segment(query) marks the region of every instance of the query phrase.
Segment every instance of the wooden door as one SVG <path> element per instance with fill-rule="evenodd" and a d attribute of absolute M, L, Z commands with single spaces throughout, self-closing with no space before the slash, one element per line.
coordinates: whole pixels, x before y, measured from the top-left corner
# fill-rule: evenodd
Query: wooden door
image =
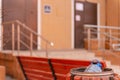
<path fill-rule="evenodd" d="M 90 24 L 97 25 L 97 4 L 95 3 L 85 2 L 85 12 L 84 17 L 85 15 L 84 24 Z"/>
<path fill-rule="evenodd" d="M 84 14 L 84 2 L 76 1 L 75 4 L 75 48 L 83 48 L 84 44 L 84 26 L 83 28 L 84 22 L 84 18 L 85 20 L 84 16 L 85 12 Z M 83 8 L 79 9 L 79 7 L 80 6 Z"/>
<path fill-rule="evenodd" d="M 35 0 L 3 0 L 2 2 L 3 6 L 2 4 L 2 9 L 3 13 L 2 11 L 3 17 L 2 22 L 7 22 L 11 21 L 18 20 L 26 25 L 34 31 L 37 32 L 37 1 Z M 5 25 L 4 27 L 3 40 L 3 44 L 5 44 L 5 47 L 4 45 L 3 49 L 7 49 L 11 50 L 12 48 L 12 32 L 11 25 Z M 30 34 L 26 29 L 24 29 L 21 27 L 22 34 L 23 32 L 24 34 L 25 35 L 21 34 L 20 39 L 21 37 L 21 41 L 22 41 L 29 46 L 30 46 L 30 37 L 29 39 L 26 37 L 25 36 L 28 36 L 29 38 Z M 16 33 L 17 29 L 17 25 L 15 25 L 15 47 L 17 50 L 17 31 Z M 25 47 L 25 45 L 21 44 L 21 49 L 27 49 L 29 48 Z M 37 38 L 35 35 L 33 40 L 36 42 L 37 42 Z M 32 48 L 36 49 L 38 47 L 34 44 L 33 43 L 34 47 Z"/>
<path fill-rule="evenodd" d="M 85 36 L 84 31 L 84 24 L 91 24 L 96 25 L 97 23 L 97 4 L 88 2 L 84 2 L 78 1 L 76 0 L 75 3 L 75 48 L 84 48 L 84 40 Z"/>

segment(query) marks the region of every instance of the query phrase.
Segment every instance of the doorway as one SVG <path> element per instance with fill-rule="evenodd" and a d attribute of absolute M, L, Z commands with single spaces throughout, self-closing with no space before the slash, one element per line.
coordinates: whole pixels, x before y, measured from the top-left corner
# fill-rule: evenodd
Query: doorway
<path fill-rule="evenodd" d="M 77 48 L 84 48 L 84 41 L 85 37 L 84 28 L 84 24 L 88 24 L 97 25 L 97 3 L 85 2 L 87 1 L 83 2 L 76 0 L 75 2 L 75 6 L 74 13 L 75 11 L 74 17 L 75 15 L 74 20 L 75 25 L 74 30 L 74 40 L 75 38 L 74 43 L 74 47 Z"/>
<path fill-rule="evenodd" d="M 29 27 L 31 29 L 36 32 L 37 32 L 37 1 L 35 0 L 3 0 L 2 3 L 3 4 L 2 7 L 2 21 L 3 23 L 6 22 L 18 20 Z M 12 45 L 13 47 L 12 40 L 12 33 L 11 24 L 7 25 L 4 25 L 3 34 L 3 50 L 12 50 Z M 30 47 L 30 32 L 26 29 L 21 27 L 20 30 L 21 28 L 20 32 L 21 30 L 20 35 L 20 41 L 21 39 L 20 48 L 22 50 L 26 50 L 30 49 L 27 47 Z M 16 51 L 17 49 L 17 25 L 15 24 L 14 40 L 14 44 Z M 36 46 L 37 40 L 37 36 L 34 35 L 33 38 L 34 43 L 33 44 L 33 49 L 37 49 L 37 44 Z M 5 44 L 7 45 L 4 45 Z"/>

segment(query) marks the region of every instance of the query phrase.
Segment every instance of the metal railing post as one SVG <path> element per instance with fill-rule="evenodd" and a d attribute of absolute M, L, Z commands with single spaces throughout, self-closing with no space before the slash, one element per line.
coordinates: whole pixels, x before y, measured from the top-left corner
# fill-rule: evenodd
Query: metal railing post
<path fill-rule="evenodd" d="M 3 40 L 3 35 L 4 37 L 3 32 L 4 34 L 3 29 L 4 27 L 2 23 L 1 28 L 1 50 L 3 50 L 3 43 L 4 45 Z"/>
<path fill-rule="evenodd" d="M 20 25 L 18 23 L 17 28 L 17 41 L 18 39 L 17 44 L 18 54 L 19 56 L 20 48 Z"/>
<path fill-rule="evenodd" d="M 103 48 L 105 51 L 105 44 L 106 38 L 104 36 L 103 41 Z"/>
<path fill-rule="evenodd" d="M 48 44 L 46 42 L 46 58 L 48 58 Z"/>
<path fill-rule="evenodd" d="M 34 34 L 30 33 L 30 54 L 32 57 L 33 47 L 33 35 Z"/>
<path fill-rule="evenodd" d="M 88 50 L 90 50 L 90 44 L 91 32 L 90 28 L 88 28 Z"/>
<path fill-rule="evenodd" d="M 112 47 L 111 49 L 112 45 L 112 39 L 111 38 L 112 34 L 112 30 L 110 29 L 109 28 L 110 39 L 109 43 L 110 49 L 111 51 Z"/>
<path fill-rule="evenodd" d="M 16 24 L 12 23 L 12 52 L 14 52 L 15 48 L 15 25 Z"/>
<path fill-rule="evenodd" d="M 39 36 L 41 40 L 45 41 L 46 43 L 45 47 L 46 45 L 46 55 L 48 58 L 48 46 L 50 45 L 54 46 L 52 45 L 55 45 L 48 40 L 33 30 L 27 26 L 23 23 L 18 20 L 15 21 L 5 22 L 2 24 L 5 25 L 10 24 L 11 26 L 11 37 L 10 35 L 11 39 L 10 37 L 11 41 L 11 44 L 12 52 L 14 52 L 16 48 L 18 51 L 18 56 L 20 51 L 21 45 L 22 44 L 30 50 L 30 54 L 33 55 L 32 52 L 33 54 L 33 45 L 34 47 L 33 43 L 35 43 L 37 45 L 33 39 L 33 35 Z M 22 34 L 21 35 L 22 31 L 20 29 L 21 27 L 25 29 L 30 32 L 29 36 L 26 36 L 27 40 L 28 38 L 30 42 L 28 43 L 30 44 L 28 44 L 20 39 Z M 4 45 L 2 41 L 4 40 L 0 41 L 2 42 L 2 46 L 1 44 L 0 48 L 1 46 L 4 47 Z M 17 44 L 15 44 L 15 42 L 17 39 Z M 17 25 L 17 27 L 17 28 L 14 27 L 16 27 L 15 25 Z M 16 32 L 16 33 L 15 33 L 15 28 L 16 29 Z M 17 48 L 14 46 L 17 45 Z M 15 34 L 17 33 L 17 34 L 16 36 Z M 3 35 L 2 33 L 1 35 Z M 25 36 L 24 34 L 23 36 Z"/>
<path fill-rule="evenodd" d="M 102 42 L 104 41 L 101 39 L 102 37 L 100 33 L 101 33 L 100 27 L 98 33 L 99 34 L 97 40 L 98 38 L 98 49 L 101 49 L 101 43 L 104 44 Z"/>

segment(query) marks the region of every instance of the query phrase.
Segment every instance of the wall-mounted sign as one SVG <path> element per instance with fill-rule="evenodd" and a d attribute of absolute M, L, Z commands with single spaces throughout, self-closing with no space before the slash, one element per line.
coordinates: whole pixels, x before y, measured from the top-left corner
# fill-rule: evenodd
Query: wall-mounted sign
<path fill-rule="evenodd" d="M 81 16 L 80 15 L 76 15 L 76 21 L 80 21 L 81 20 Z"/>
<path fill-rule="evenodd" d="M 85 10 L 84 9 L 84 7 L 83 3 L 76 3 L 76 10 L 81 11 Z"/>
<path fill-rule="evenodd" d="M 45 5 L 44 8 L 44 12 L 47 13 L 51 13 L 51 6 L 49 5 Z"/>

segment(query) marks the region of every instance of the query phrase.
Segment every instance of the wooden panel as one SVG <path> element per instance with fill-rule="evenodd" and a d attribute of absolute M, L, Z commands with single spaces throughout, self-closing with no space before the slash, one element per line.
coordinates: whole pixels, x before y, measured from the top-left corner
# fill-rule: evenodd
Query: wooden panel
<path fill-rule="evenodd" d="M 12 1 L 8 0 L 3 0 L 2 4 L 4 5 L 2 5 L 3 9 L 3 17 L 2 21 L 4 22 L 18 20 L 24 23 L 25 24 L 34 31 L 38 32 L 37 31 L 37 1 L 35 0 L 10 0 Z M 11 24 L 9 25 L 5 25 L 4 28 L 4 34 L 3 32 L 4 36 L 4 41 L 2 41 L 8 45 L 4 46 L 4 49 L 10 49 L 11 51 L 12 45 L 12 35 Z M 30 40 L 25 37 L 23 36 L 25 35 L 21 35 L 21 40 L 24 41 L 29 47 L 30 41 Z M 17 28 L 15 28 L 15 49 L 17 49 Z M 30 34 L 27 30 L 22 28 L 21 31 L 27 35 L 30 36 Z M 29 49 L 27 48 L 23 45 L 21 43 L 21 49 Z M 35 35 L 34 34 L 34 39 L 37 43 L 37 39 Z M 34 43 L 34 48 L 36 48 L 36 46 Z M 17 25 L 14 26 L 17 27 Z"/>
<path fill-rule="evenodd" d="M 25 0 L 25 4 L 24 2 L 25 6 L 25 10 L 24 13 L 25 13 L 24 15 L 25 19 L 24 17 L 25 21 L 24 23 L 30 28 L 34 31 L 37 32 L 37 0 Z M 23 40 L 25 42 L 29 45 L 30 45 L 30 38 L 28 39 L 24 37 Z M 28 31 L 24 29 L 24 33 L 28 35 L 29 37 L 30 35 L 29 31 Z M 36 43 L 37 41 L 37 36 L 35 35 L 33 35 L 33 39 Z M 33 44 L 33 49 L 36 49 L 37 47 L 37 45 Z M 22 36 L 21 35 L 21 37 L 22 37 Z M 27 40 L 27 41 L 26 42 L 26 40 Z"/>
<path fill-rule="evenodd" d="M 107 0 L 107 25 L 112 26 L 118 26 L 118 1 L 120 0 Z M 112 5 L 112 6 L 111 7 L 111 5 Z"/>
<path fill-rule="evenodd" d="M 42 35 L 46 37 L 49 40 L 53 41 L 55 43 L 54 47 L 51 48 L 62 49 L 66 49 L 71 48 L 71 0 L 41 0 L 42 2 Z M 51 6 L 51 13 L 44 13 L 44 5 L 45 5 L 48 4 Z M 42 44 L 44 48 L 45 46 L 44 42 L 43 41 Z"/>
<path fill-rule="evenodd" d="M 75 40 L 74 45 L 75 43 L 75 48 L 84 48 L 84 39 L 85 37 L 84 32 L 84 28 L 83 24 L 84 26 L 85 16 L 85 10 L 82 11 L 78 10 L 75 8 L 75 16 L 74 14 L 75 18 L 75 21 L 74 19 L 75 23 L 75 30 L 74 28 L 75 32 L 74 30 L 75 34 L 74 32 L 75 36 L 74 38 Z M 75 6 L 77 6 L 77 4 L 81 4 L 79 3 L 83 4 L 83 9 L 85 9 L 84 5 L 85 6 L 84 4 L 86 3 L 79 1 L 76 0 L 75 2 Z M 76 20 L 77 17 L 81 18 L 79 19 L 81 20 Z"/>
<path fill-rule="evenodd" d="M 98 3 L 100 6 L 100 16 L 99 14 L 100 20 L 100 25 L 106 25 L 106 0 L 86 0 L 86 1 L 90 2 L 94 3 Z M 81 1 L 85 1 L 85 0 L 79 0 Z"/>
<path fill-rule="evenodd" d="M 24 0 L 10 0 L 12 1 L 7 0 L 3 0 L 2 2 L 3 6 L 2 4 L 3 14 L 2 12 L 3 16 L 2 22 L 3 20 L 3 22 L 12 21 L 17 19 L 23 22 L 25 21 L 24 18 L 24 10 L 25 8 L 24 4 Z M 7 41 L 7 45 L 3 47 L 5 48 L 3 49 L 12 49 L 12 32 L 11 25 L 6 25 L 5 27 L 4 25 L 3 41 L 4 39 L 3 43 L 6 43 Z"/>
<path fill-rule="evenodd" d="M 105 25 L 109 26 L 113 26 L 116 27 L 120 26 L 119 24 L 120 20 L 119 19 L 120 15 L 119 10 L 120 12 L 119 7 L 119 0 L 107 0 L 106 3 L 107 14 L 106 12 L 107 20 L 107 24 Z M 112 34 L 111 32 L 112 36 L 117 37 L 119 37 L 119 33 L 118 35 L 119 31 L 120 30 L 112 30 Z M 116 44 L 119 42 L 117 41 L 112 41 L 112 44 Z M 108 32 L 110 31 L 108 30 L 107 30 Z M 112 5 L 112 6 L 111 7 L 111 5 Z"/>
<path fill-rule="evenodd" d="M 39 70 L 27 69 L 25 69 L 25 72 L 34 74 L 46 76 L 45 77 L 53 78 L 52 74 L 50 73 L 52 72 L 47 72 Z"/>
<path fill-rule="evenodd" d="M 85 19 L 84 24 L 90 24 L 97 25 L 97 4 L 95 3 L 85 2 L 85 16 L 84 14 L 85 18 L 84 21 Z"/>
<path fill-rule="evenodd" d="M 76 0 L 75 3 L 75 7 L 78 2 L 79 3 L 83 4 L 83 10 L 79 11 L 81 10 L 78 10 L 75 8 L 75 48 L 84 48 L 84 37 L 85 39 L 84 30 L 84 24 L 88 24 L 97 25 L 97 4 L 95 3 L 87 2 L 83 2 Z M 80 20 L 76 20 L 76 16 L 80 17 Z"/>

